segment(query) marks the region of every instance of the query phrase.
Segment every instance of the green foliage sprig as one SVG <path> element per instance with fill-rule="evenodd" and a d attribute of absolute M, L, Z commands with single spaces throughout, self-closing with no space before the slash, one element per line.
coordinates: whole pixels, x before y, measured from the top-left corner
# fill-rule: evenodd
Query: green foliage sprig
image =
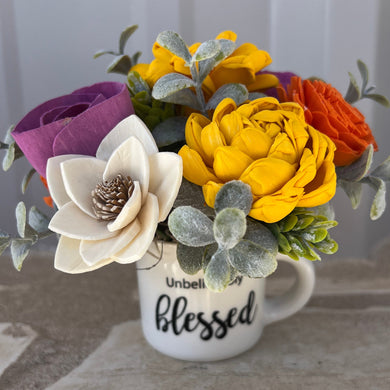
<path fill-rule="evenodd" d="M 328 230 L 333 227 L 337 226 L 337 222 L 333 220 L 327 219 L 332 217 L 333 212 L 330 212 L 330 205 L 325 206 L 311 209 L 305 208 L 296 208 L 287 216 L 281 220 L 275 223 L 267 225 L 277 239 L 279 252 L 288 256 L 295 260 L 299 260 L 299 258 L 305 258 L 312 261 L 321 259 L 317 251 L 327 254 L 334 254 L 338 249 L 338 245 L 330 236 Z"/>
<path fill-rule="evenodd" d="M 369 77 L 369 73 L 368 69 L 366 65 L 363 61 L 359 60 L 357 62 L 358 69 L 362 80 L 361 88 L 358 84 L 354 75 L 350 72 L 348 72 L 350 80 L 346 95 L 345 95 L 344 99 L 348 102 L 352 104 L 364 98 L 370 99 L 386 107 L 390 107 L 390 102 L 385 96 L 375 93 L 373 93 L 376 88 L 375 86 L 368 86 Z"/>
<path fill-rule="evenodd" d="M 199 210 L 191 206 L 182 206 L 175 209 L 169 217 L 168 222 L 169 229 L 178 242 L 177 257 L 182 270 L 189 274 L 194 274 L 203 268 L 205 285 L 213 291 L 219 292 L 224 290 L 239 274 L 250 277 L 266 277 L 275 271 L 277 266 L 276 256 L 278 251 L 277 241 L 271 232 L 264 225 L 251 223 L 247 216 L 251 208 L 253 198 L 250 187 L 240 181 L 232 181 L 225 184 L 218 193 L 215 200 L 215 219 L 211 219 Z"/>

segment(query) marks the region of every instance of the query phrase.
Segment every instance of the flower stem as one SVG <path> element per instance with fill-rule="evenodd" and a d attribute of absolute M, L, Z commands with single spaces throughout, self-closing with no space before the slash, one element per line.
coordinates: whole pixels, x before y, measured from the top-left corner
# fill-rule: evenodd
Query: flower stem
<path fill-rule="evenodd" d="M 191 75 L 193 80 L 195 84 L 195 90 L 197 98 L 201 108 L 200 110 L 202 114 L 207 115 L 206 106 L 206 104 L 202 88 L 202 84 L 200 80 L 198 69 L 196 64 L 198 63 L 194 62 L 193 62 L 190 67 Z"/>

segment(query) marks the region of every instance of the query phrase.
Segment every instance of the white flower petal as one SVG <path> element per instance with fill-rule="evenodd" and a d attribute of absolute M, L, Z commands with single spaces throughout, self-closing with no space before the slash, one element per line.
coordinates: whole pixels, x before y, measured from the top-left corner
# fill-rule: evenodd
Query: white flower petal
<path fill-rule="evenodd" d="M 140 185 L 142 197 L 142 204 L 144 203 L 148 191 L 149 181 L 149 162 L 148 157 L 140 141 L 136 137 L 131 137 L 123 142 L 113 153 L 107 163 L 107 165 L 103 175 L 103 180 L 110 180 L 114 178 L 119 174 L 126 176 L 130 176 L 133 181 L 138 181 Z"/>
<path fill-rule="evenodd" d="M 128 137 L 135 136 L 143 145 L 145 150 L 148 155 L 153 154 L 158 152 L 158 149 L 152 134 L 140 118 L 135 115 L 131 115 L 124 119 L 115 126 L 104 138 L 101 142 L 96 153 L 97 158 L 107 161 L 117 147 L 125 141 Z"/>
<path fill-rule="evenodd" d="M 49 224 L 49 229 L 57 233 L 62 234 L 70 238 L 90 240 L 100 240 L 116 236 L 119 233 L 107 231 L 107 222 L 97 220 L 84 213 L 72 202 L 68 202 L 54 214 Z"/>
<path fill-rule="evenodd" d="M 150 171 L 149 191 L 158 197 L 160 215 L 159 216 L 159 222 L 164 221 L 168 215 L 178 194 L 182 180 L 183 169 L 181 157 L 175 153 L 169 152 L 161 152 L 150 156 L 149 155 Z"/>
<path fill-rule="evenodd" d="M 125 228 L 116 236 L 112 238 L 101 240 L 96 241 L 82 240 L 80 246 L 80 253 L 82 258 L 86 264 L 91 266 L 109 257 L 122 249 L 130 243 L 137 235 L 141 230 L 141 225 L 137 218 Z"/>
<path fill-rule="evenodd" d="M 113 255 L 114 260 L 120 263 L 131 263 L 140 259 L 144 256 L 154 238 L 155 233 L 157 228 L 159 212 L 158 205 L 158 201 L 156 196 L 150 193 L 149 192 L 145 203 L 137 217 L 141 224 L 141 231 L 132 242 L 119 252 Z"/>
<path fill-rule="evenodd" d="M 65 161 L 75 158 L 82 158 L 87 156 L 79 155 L 74 155 L 71 154 L 67 155 L 63 155 L 57 156 L 50 158 L 47 162 L 46 173 L 46 177 L 49 190 L 51 196 L 55 204 L 60 208 L 71 200 L 67 194 L 65 188 L 62 178 L 60 164 Z"/>
<path fill-rule="evenodd" d="M 112 262 L 114 259 L 104 259 L 97 263 L 92 266 L 88 266 L 83 260 L 79 252 L 80 244 L 81 241 L 63 236 L 61 236 L 58 244 L 55 256 L 54 265 L 55 268 L 60 271 L 73 274 L 87 272 L 95 270 L 99 268 Z"/>
<path fill-rule="evenodd" d="M 123 207 L 121 211 L 116 218 L 116 219 L 108 223 L 107 227 L 109 231 L 115 231 L 123 228 L 135 219 L 141 208 L 141 203 L 142 197 L 139 182 L 135 181 L 134 184 L 134 188 L 133 192 L 131 196 Z"/>
<path fill-rule="evenodd" d="M 92 206 L 92 198 L 91 193 L 99 182 L 102 182 L 103 174 L 106 166 L 106 162 L 93 157 L 86 158 L 77 158 L 65 161 L 61 165 L 61 171 L 65 188 L 67 193 L 70 198 L 80 209 L 93 218 L 96 218 Z"/>

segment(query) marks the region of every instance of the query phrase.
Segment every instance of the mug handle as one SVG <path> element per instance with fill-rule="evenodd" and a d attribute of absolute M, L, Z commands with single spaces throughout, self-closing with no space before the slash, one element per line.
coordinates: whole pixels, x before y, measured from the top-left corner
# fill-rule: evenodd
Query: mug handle
<path fill-rule="evenodd" d="M 292 287 L 286 292 L 280 296 L 266 298 L 264 304 L 264 326 L 286 318 L 300 310 L 307 302 L 313 293 L 315 282 L 315 276 L 313 262 L 303 258 L 296 261 L 285 255 L 278 255 L 278 260 L 284 261 L 290 264 L 294 267 L 296 274 L 296 279 Z"/>

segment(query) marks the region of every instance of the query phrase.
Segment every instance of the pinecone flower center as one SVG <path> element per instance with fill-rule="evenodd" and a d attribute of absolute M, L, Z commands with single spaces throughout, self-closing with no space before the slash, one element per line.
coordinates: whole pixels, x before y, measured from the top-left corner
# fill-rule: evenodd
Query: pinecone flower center
<path fill-rule="evenodd" d="M 115 220 L 118 215 L 121 211 L 123 207 L 131 196 L 134 190 L 134 184 L 129 175 L 125 177 L 119 173 L 116 177 L 111 180 L 101 182 L 97 184 L 95 188 L 91 193 L 93 203 L 92 207 L 96 217 L 100 220 L 107 221 Z"/>

